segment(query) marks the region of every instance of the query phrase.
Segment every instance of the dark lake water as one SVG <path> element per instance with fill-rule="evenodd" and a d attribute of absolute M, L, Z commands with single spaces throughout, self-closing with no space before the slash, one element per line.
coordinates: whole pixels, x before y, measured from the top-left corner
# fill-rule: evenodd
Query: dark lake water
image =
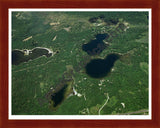
<path fill-rule="evenodd" d="M 63 101 L 65 97 L 64 96 L 66 89 L 68 85 L 66 83 L 63 88 L 62 88 L 57 92 L 51 95 L 51 99 L 54 103 L 53 107 L 57 107 L 57 105 L 58 105 Z"/>
<path fill-rule="evenodd" d="M 93 23 L 97 22 L 98 18 L 99 17 L 93 17 L 89 19 L 89 22 Z"/>
<path fill-rule="evenodd" d="M 94 59 L 89 62 L 86 66 L 85 69 L 86 69 L 86 73 L 91 77 L 97 78 L 101 78 L 107 76 L 108 74 L 111 70 L 111 69 L 114 65 L 115 61 L 119 59 L 119 55 L 115 54 L 110 54 L 104 59 Z"/>
<path fill-rule="evenodd" d="M 109 25 L 115 25 L 120 21 L 117 19 L 105 19 L 104 21 Z"/>
<path fill-rule="evenodd" d="M 92 40 L 86 44 L 83 44 L 82 46 L 82 50 L 86 52 L 90 55 L 97 55 L 101 53 L 107 46 L 108 45 L 104 44 L 103 40 L 109 37 L 109 35 L 107 34 L 98 34 L 97 33 L 96 38 L 95 40 Z"/>
<path fill-rule="evenodd" d="M 103 19 L 106 17 L 103 15 L 104 14 L 100 15 L 97 17 L 93 17 L 89 19 L 89 22 L 92 23 L 96 23 L 98 19 L 104 20 Z"/>
<path fill-rule="evenodd" d="M 19 65 L 20 63 L 27 62 L 30 60 L 33 60 L 41 56 L 46 55 L 44 56 L 48 57 L 52 56 L 52 53 L 48 53 L 50 52 L 46 49 L 40 48 L 36 48 L 32 50 L 30 50 L 28 55 L 25 55 L 25 49 L 24 52 L 19 50 L 13 50 L 12 53 L 12 64 L 15 65 Z"/>

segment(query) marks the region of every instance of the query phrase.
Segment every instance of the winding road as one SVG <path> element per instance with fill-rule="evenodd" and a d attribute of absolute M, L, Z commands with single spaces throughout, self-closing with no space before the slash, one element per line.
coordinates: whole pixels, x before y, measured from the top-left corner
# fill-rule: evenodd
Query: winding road
<path fill-rule="evenodd" d="M 100 116 L 101 111 L 108 102 L 109 98 L 108 92 L 107 94 L 107 99 L 100 109 L 99 109 L 98 113 Z"/>

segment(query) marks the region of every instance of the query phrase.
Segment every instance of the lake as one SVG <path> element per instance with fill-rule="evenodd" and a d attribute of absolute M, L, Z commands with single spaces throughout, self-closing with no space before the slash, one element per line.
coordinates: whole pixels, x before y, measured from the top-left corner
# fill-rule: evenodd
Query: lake
<path fill-rule="evenodd" d="M 108 38 L 110 36 L 107 34 L 98 34 L 97 33 L 96 38 L 95 40 L 92 40 L 86 44 L 83 44 L 82 46 L 82 50 L 86 52 L 90 55 L 99 55 L 107 46 L 103 41 L 103 40 Z"/>
<path fill-rule="evenodd" d="M 111 69 L 114 65 L 115 61 L 119 59 L 121 57 L 117 54 L 110 54 L 104 59 L 94 59 L 92 60 L 85 66 L 86 72 L 90 77 L 97 78 L 101 78 L 107 76 L 108 74 L 111 70 Z"/>
<path fill-rule="evenodd" d="M 49 49 L 45 48 L 41 48 L 37 47 L 38 48 L 35 48 L 31 50 L 17 50 L 17 49 L 12 51 L 12 65 L 19 65 L 20 63 L 27 62 L 30 60 L 33 60 L 41 56 L 46 55 L 44 56 L 48 57 L 52 56 L 53 52 L 52 53 Z"/>

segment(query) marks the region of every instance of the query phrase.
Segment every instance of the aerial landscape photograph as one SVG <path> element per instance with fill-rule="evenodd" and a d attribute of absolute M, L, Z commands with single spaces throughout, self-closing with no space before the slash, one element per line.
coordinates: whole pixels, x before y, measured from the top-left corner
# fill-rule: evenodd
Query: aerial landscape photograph
<path fill-rule="evenodd" d="M 11 11 L 11 42 L 10 44 L 11 48 L 10 54 L 11 58 L 11 115 L 149 115 L 149 60 L 149 11 L 64 11 L 43 11 Z"/>

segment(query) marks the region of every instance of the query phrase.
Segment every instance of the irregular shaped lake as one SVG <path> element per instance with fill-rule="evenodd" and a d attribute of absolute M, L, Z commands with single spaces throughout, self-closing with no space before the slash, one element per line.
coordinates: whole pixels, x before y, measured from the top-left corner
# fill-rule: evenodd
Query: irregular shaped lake
<path fill-rule="evenodd" d="M 52 100 L 54 104 L 53 103 L 53 107 L 57 107 L 57 105 L 59 105 L 65 98 L 64 94 L 65 94 L 66 89 L 68 85 L 66 84 L 65 83 L 64 87 L 57 92 L 52 94 L 51 96 L 51 100 Z"/>
<path fill-rule="evenodd" d="M 87 64 L 85 68 L 86 70 L 86 72 L 90 77 L 99 78 L 105 77 L 111 70 L 111 69 L 114 65 L 115 61 L 119 59 L 120 57 L 119 55 L 115 54 L 110 54 L 104 59 L 96 59 L 92 60 Z"/>
<path fill-rule="evenodd" d="M 37 47 L 31 50 L 13 50 L 12 53 L 12 64 L 15 65 L 19 65 L 20 63 L 27 62 L 30 60 L 33 60 L 41 56 L 46 55 L 44 56 L 49 57 L 53 55 L 53 52 L 46 48 L 43 48 Z"/>
<path fill-rule="evenodd" d="M 105 39 L 109 37 L 109 35 L 107 34 L 98 34 L 97 33 L 96 38 L 95 40 L 91 40 L 89 43 L 85 44 L 82 45 L 82 50 L 86 52 L 90 55 L 97 55 L 101 53 L 107 46 L 103 41 Z"/>
<path fill-rule="evenodd" d="M 72 85 L 73 83 L 73 79 L 69 79 L 71 80 L 66 80 L 61 83 L 58 85 L 56 87 L 51 95 L 50 104 L 51 109 L 56 110 L 65 99 L 74 94 Z"/>

